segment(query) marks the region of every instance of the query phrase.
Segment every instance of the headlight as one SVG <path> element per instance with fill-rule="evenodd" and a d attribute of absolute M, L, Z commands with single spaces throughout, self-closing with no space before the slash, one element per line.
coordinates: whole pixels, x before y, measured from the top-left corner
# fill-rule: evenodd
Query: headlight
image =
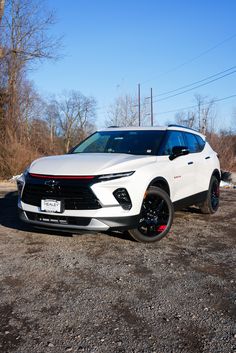
<path fill-rule="evenodd" d="M 21 196 L 23 188 L 25 183 L 25 179 L 28 173 L 29 167 L 27 167 L 23 173 L 17 178 L 17 184 L 18 192 L 19 196 Z"/>
<path fill-rule="evenodd" d="M 100 175 L 97 179 L 101 181 L 106 181 L 113 180 L 118 178 L 127 177 L 131 176 L 136 171 L 129 171 L 131 172 L 126 172 L 118 173 L 108 174 Z"/>

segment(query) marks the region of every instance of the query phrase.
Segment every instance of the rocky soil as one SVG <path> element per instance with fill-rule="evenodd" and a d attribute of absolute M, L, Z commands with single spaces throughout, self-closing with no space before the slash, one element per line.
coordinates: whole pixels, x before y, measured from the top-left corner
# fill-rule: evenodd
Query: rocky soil
<path fill-rule="evenodd" d="M 16 206 L 17 198 L 14 188 L 0 186 L 0 353 L 59 353 L 63 352 L 112 353 L 236 353 L 236 190 L 223 190 L 220 210 L 213 216 L 202 215 L 194 208 L 176 214 L 172 230 L 168 237 L 152 245 L 134 242 L 127 234 L 115 233 L 83 233 L 73 236 L 67 234 L 37 230 L 25 226 L 18 221 Z"/>

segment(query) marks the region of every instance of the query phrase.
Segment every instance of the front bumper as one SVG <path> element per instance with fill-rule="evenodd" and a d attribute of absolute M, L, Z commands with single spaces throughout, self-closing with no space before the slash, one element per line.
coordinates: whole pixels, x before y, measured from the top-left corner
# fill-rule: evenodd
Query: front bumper
<path fill-rule="evenodd" d="M 69 216 L 57 215 L 51 214 L 47 214 L 32 212 L 25 211 L 18 207 L 19 216 L 22 221 L 33 225 L 34 226 L 46 228 L 76 232 L 76 230 L 100 231 L 113 230 L 117 230 L 122 231 L 136 228 L 139 220 L 139 215 L 120 217 L 106 217 L 96 218 Z"/>
<path fill-rule="evenodd" d="M 20 217 L 23 221 L 38 227 L 54 228 L 74 231 L 78 230 L 99 231 L 105 231 L 109 229 L 116 230 L 124 230 L 136 228 L 140 217 L 139 216 L 144 193 L 146 188 L 137 188 L 137 182 L 133 181 L 133 176 L 107 181 L 93 183 L 89 180 L 72 180 L 62 179 L 54 181 L 53 178 L 49 180 L 28 175 L 19 189 L 19 194 L 18 205 Z M 60 213 L 44 212 L 40 206 L 41 199 L 48 199 L 62 200 L 63 206 Z M 123 193 L 125 197 L 130 196 L 128 208 L 122 201 Z M 123 191 L 127 189 L 127 194 Z M 119 191 L 120 195 L 115 194 Z"/>

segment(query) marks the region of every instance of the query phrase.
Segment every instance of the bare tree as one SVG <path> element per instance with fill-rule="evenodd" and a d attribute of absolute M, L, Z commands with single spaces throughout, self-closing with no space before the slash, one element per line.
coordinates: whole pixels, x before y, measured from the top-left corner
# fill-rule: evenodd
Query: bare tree
<path fill-rule="evenodd" d="M 19 98 L 18 119 L 18 138 L 20 143 L 26 140 L 29 141 L 31 140 L 30 129 L 32 121 L 36 119 L 44 119 L 44 107 L 45 105 L 42 99 L 34 87 L 33 82 L 26 80 L 22 80 L 20 87 L 17 87 L 17 91 L 20 92 Z"/>
<path fill-rule="evenodd" d="M 231 119 L 230 125 L 233 133 L 236 134 L 236 107 L 234 107 L 233 112 Z"/>
<path fill-rule="evenodd" d="M 0 0 L 0 30 L 1 28 L 1 26 L 3 14 L 4 12 L 5 0 Z M 0 58 L 2 57 L 3 53 L 1 45 L 1 34 L 2 30 L 1 29 L 0 31 Z"/>
<path fill-rule="evenodd" d="M 19 113 L 18 109 L 20 93 L 17 89 L 21 80 L 24 79 L 25 73 L 29 66 L 39 60 L 55 58 L 55 53 L 58 53 L 59 40 L 52 37 L 48 34 L 48 30 L 54 23 L 54 14 L 46 12 L 42 1 L 36 0 L 6 0 L 5 8 L 5 12 L 3 17 L 2 30 L 3 35 L 2 44 L 4 48 L 3 59 L 5 61 L 6 75 L 7 75 L 6 90 L 9 96 L 6 123 L 10 129 L 16 130 L 18 125 L 18 120 Z"/>
<path fill-rule="evenodd" d="M 1 49 L 0 69 L 0 162 L 5 161 L 1 164 L 0 173 L 2 177 L 10 176 L 10 173 L 20 172 L 23 165 L 31 159 L 31 157 L 35 157 L 42 153 L 46 152 L 49 145 L 49 133 L 44 122 L 40 123 L 39 120 L 43 118 L 42 100 L 37 93 L 30 82 L 26 79 L 28 70 L 33 68 L 36 64 L 44 59 L 51 59 L 57 57 L 60 40 L 50 35 L 50 30 L 55 21 L 54 13 L 46 11 L 44 0 L 0 0 L 0 45 Z M 40 134 L 36 133 L 39 129 Z"/>
<path fill-rule="evenodd" d="M 176 114 L 175 119 L 178 124 L 191 128 L 194 128 L 195 120 L 196 122 L 196 117 L 194 112 L 190 112 L 184 113 L 185 112 L 181 112 Z"/>
<path fill-rule="evenodd" d="M 136 98 L 129 95 L 124 95 L 126 96 L 121 96 L 115 99 L 114 103 L 110 106 L 108 113 L 107 112 L 108 116 L 105 122 L 106 126 L 138 126 L 138 117 L 137 100 Z M 142 109 L 141 111 L 142 121 L 142 126 L 143 124 L 144 126 L 147 121 L 147 107 L 144 101 L 141 105 Z"/>
<path fill-rule="evenodd" d="M 60 126 L 61 134 L 63 138 L 64 142 L 65 151 L 68 152 L 72 145 L 82 140 L 89 134 L 94 130 L 96 100 L 92 97 L 86 97 L 81 93 L 77 91 L 72 91 L 65 94 L 58 102 L 58 107 Z"/>
<path fill-rule="evenodd" d="M 197 109 L 198 123 L 199 131 L 200 131 L 204 134 L 209 133 L 214 131 L 214 126 L 216 118 L 214 107 L 215 104 L 213 99 L 208 100 L 208 97 L 206 97 L 199 95 L 195 95 L 195 98 L 197 102 Z"/>
<path fill-rule="evenodd" d="M 5 0 L 0 0 L 0 24 L 1 26 L 2 15 L 3 17 L 4 8 Z"/>
<path fill-rule="evenodd" d="M 48 155 L 50 150 L 50 134 L 48 126 L 46 121 L 39 119 L 36 118 L 31 121 L 30 127 L 31 145 L 34 148 L 32 149 L 36 151 L 41 155 Z"/>
<path fill-rule="evenodd" d="M 3 49 L 1 45 L 1 31 L 2 33 L 1 27 L 2 19 L 4 11 L 5 1 L 6 0 L 0 0 L 0 60 L 3 55 Z"/>
<path fill-rule="evenodd" d="M 50 148 L 53 149 L 53 148 L 57 134 L 58 134 L 59 120 L 59 105 L 55 99 L 56 98 L 52 99 L 46 104 L 45 115 L 45 120 L 47 121 L 50 133 Z"/>
<path fill-rule="evenodd" d="M 200 95 L 195 95 L 196 104 L 196 108 L 192 111 L 182 112 L 176 114 L 175 119 L 177 123 L 188 127 L 196 129 L 204 134 L 209 133 L 213 133 L 215 128 L 216 115 L 215 110 L 215 106 L 214 99 L 209 100 L 208 98 Z"/>

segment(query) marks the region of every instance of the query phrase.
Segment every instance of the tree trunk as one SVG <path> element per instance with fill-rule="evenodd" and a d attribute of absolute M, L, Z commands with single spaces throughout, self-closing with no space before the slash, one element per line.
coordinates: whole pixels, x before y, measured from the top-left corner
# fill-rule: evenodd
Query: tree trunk
<path fill-rule="evenodd" d="M 4 8 L 5 0 L 0 0 L 0 24 L 1 26 L 1 21 L 3 16 L 4 10 Z"/>
<path fill-rule="evenodd" d="M 0 0 L 0 27 L 1 29 L 1 24 L 4 11 L 4 8 L 5 0 Z M 0 39 L 0 60 L 3 56 L 3 49 L 1 45 L 1 37 Z"/>

